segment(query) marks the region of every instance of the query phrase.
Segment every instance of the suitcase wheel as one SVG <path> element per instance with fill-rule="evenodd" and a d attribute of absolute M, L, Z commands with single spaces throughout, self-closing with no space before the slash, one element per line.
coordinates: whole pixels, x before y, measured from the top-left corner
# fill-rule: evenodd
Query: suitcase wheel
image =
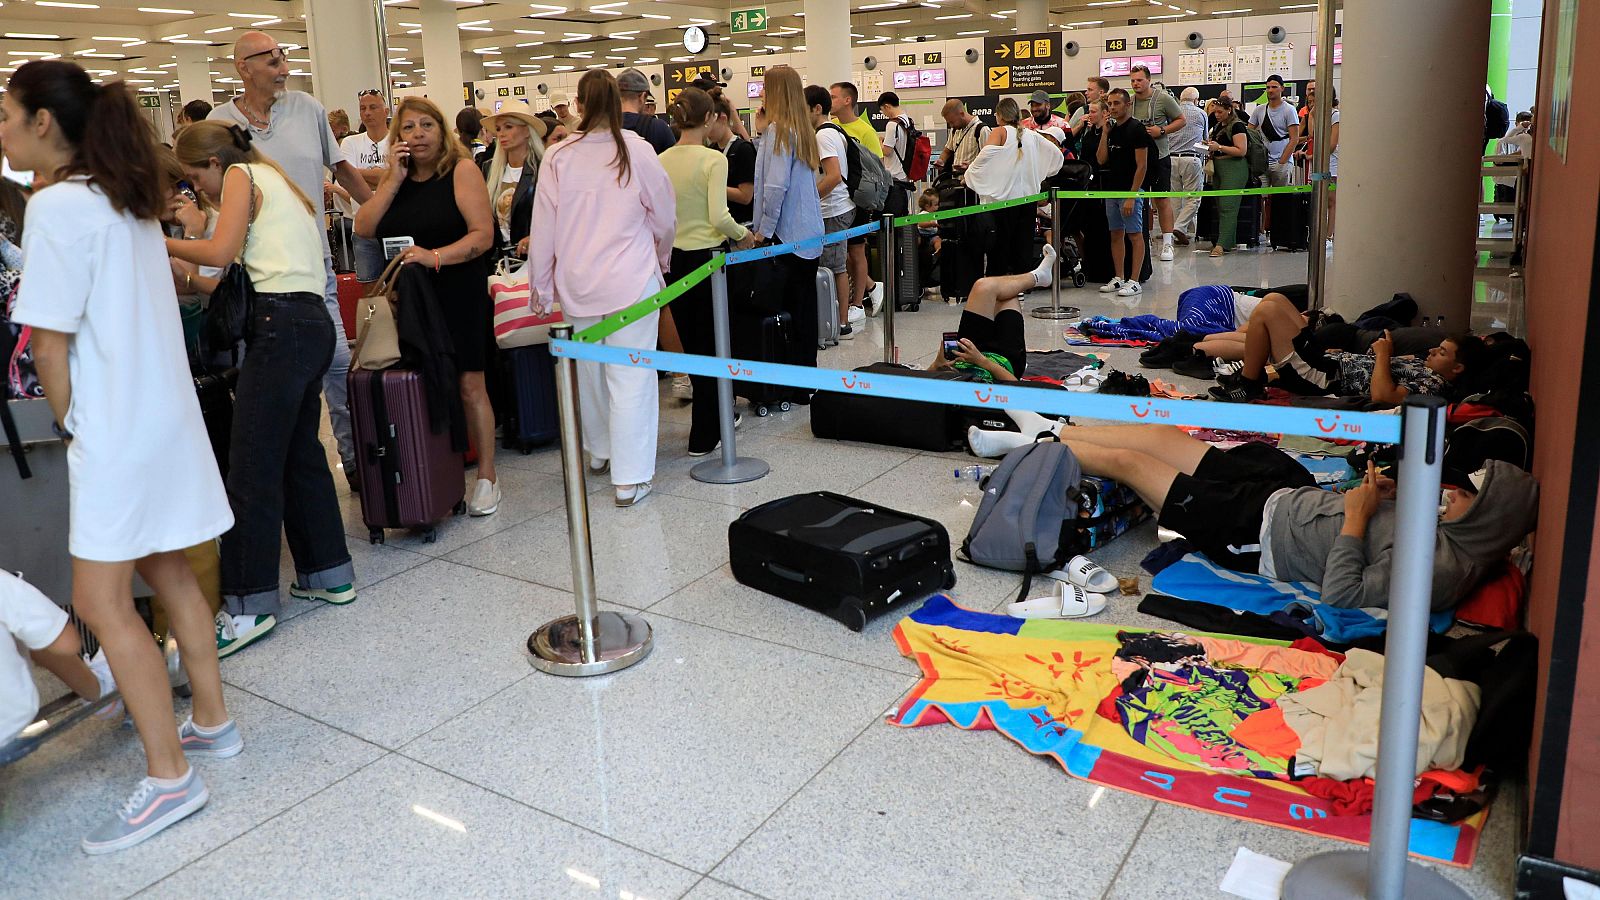
<path fill-rule="evenodd" d="M 941 590 L 949 590 L 955 586 L 957 581 L 957 576 L 953 568 L 947 574 L 941 586 Z"/>
<path fill-rule="evenodd" d="M 1073 275 L 1073 285 L 1080 288 L 1084 286 L 1086 282 L 1086 276 L 1081 272 L 1075 272 Z"/>
<path fill-rule="evenodd" d="M 864 629 L 866 622 L 866 613 L 860 601 L 852 597 L 846 597 L 841 601 L 836 614 L 837 619 L 853 632 L 859 633 Z"/>
<path fill-rule="evenodd" d="M 385 543 L 385 537 L 382 529 L 369 529 L 369 543 L 373 545 L 380 545 Z"/>
<path fill-rule="evenodd" d="M 792 409 L 792 405 L 790 401 L 781 401 L 779 404 L 779 410 L 786 413 Z"/>
<path fill-rule="evenodd" d="M 763 404 L 757 404 L 755 407 L 755 413 L 757 417 L 765 417 L 769 415 L 770 411 L 767 405 Z"/>
<path fill-rule="evenodd" d="M 437 529 L 433 527 L 428 527 L 421 532 L 424 543 L 433 543 L 437 542 L 438 536 Z"/>

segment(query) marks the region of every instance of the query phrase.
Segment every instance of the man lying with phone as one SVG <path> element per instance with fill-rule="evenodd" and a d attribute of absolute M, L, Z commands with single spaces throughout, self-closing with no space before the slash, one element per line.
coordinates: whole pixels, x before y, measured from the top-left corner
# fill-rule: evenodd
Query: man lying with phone
<path fill-rule="evenodd" d="M 974 374 L 979 380 L 990 383 L 1019 381 L 1026 372 L 1025 319 L 1021 310 L 1020 295 L 1036 288 L 1048 287 L 1053 282 L 1057 254 L 1053 247 L 1046 245 L 1042 262 L 1034 271 L 1023 274 L 984 277 L 975 282 L 966 299 L 957 332 L 944 332 L 940 351 L 929 367 L 930 372 L 950 368 Z"/>

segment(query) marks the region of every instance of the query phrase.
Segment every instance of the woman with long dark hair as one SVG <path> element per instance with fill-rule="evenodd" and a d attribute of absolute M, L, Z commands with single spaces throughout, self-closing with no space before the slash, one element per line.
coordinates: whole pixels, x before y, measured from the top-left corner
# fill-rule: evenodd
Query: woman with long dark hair
<path fill-rule="evenodd" d="M 545 153 L 535 200 L 529 257 L 534 309 L 541 313 L 558 301 L 567 320 L 579 331 L 661 289 L 670 267 L 676 220 L 673 188 L 651 145 L 632 131 L 623 130 L 620 92 L 615 79 L 605 70 L 591 70 L 578 84 L 579 131 Z M 610 471 L 617 507 L 631 507 L 650 493 L 655 470 L 659 407 L 655 374 L 648 369 L 578 362 L 583 438 L 593 476 Z M 601 340 L 607 345 L 652 350 L 656 347 L 659 313 L 651 312 Z"/>
<path fill-rule="evenodd" d="M 194 264 L 221 267 L 240 257 L 257 291 L 245 336 L 246 351 L 237 382 L 227 484 L 236 524 L 221 540 L 221 589 L 224 607 L 217 617 L 216 645 L 219 656 L 230 655 L 274 629 L 280 605 L 280 534 L 286 534 L 297 574 L 290 595 L 343 605 L 355 600 L 354 574 L 333 482 L 320 436 L 322 379 L 335 354 L 335 331 L 323 299 L 320 212 L 278 165 L 252 146 L 250 130 L 218 120 L 206 120 L 184 128 L 174 150 L 185 177 L 220 209 L 211 238 L 167 239 L 168 254 Z"/>
<path fill-rule="evenodd" d="M 207 787 L 183 755 L 233 756 L 244 744 L 224 705 L 209 607 L 181 550 L 227 531 L 234 523 L 191 381 L 161 226 L 167 199 L 154 137 L 123 82 L 97 86 L 79 66 L 63 61 L 35 61 L 17 68 L 0 103 L 0 142 L 12 167 L 36 172 L 41 186 L 30 200 L 23 246 L 28 271 L 13 312 L 16 322 L 32 326 L 37 371 L 66 447 L 71 486 L 68 548 L 73 560 L 72 608 L 99 638 L 145 749 L 148 774 L 114 816 L 83 838 L 84 851 L 103 854 L 135 845 L 201 808 L 208 799 Z M 136 570 L 161 598 L 180 644 L 195 699 L 191 717 L 176 729 L 165 663 L 132 601 L 132 576 Z"/>
<path fill-rule="evenodd" d="M 445 126 L 442 111 L 425 97 L 404 97 L 390 122 L 388 171 L 368 202 L 357 213 L 355 234 L 366 238 L 409 237 L 414 243 L 400 254 L 404 264 L 416 264 L 433 273 L 453 347 L 469 434 L 478 453 L 477 478 L 466 507 L 473 517 L 495 514 L 502 496 L 495 472 L 495 423 L 484 375 L 492 332 L 492 309 L 486 287 L 495 225 L 483 174 L 463 144 Z"/>

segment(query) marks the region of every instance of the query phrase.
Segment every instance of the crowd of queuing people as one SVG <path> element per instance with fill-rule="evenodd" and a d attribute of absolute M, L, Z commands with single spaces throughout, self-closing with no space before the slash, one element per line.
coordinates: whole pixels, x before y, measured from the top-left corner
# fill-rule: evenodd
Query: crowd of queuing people
<path fill-rule="evenodd" d="M 1172 96 L 1136 66 L 1129 91 L 1096 76 L 1058 105 L 1044 92 L 997 103 L 992 128 L 953 98 L 940 111 L 949 131 L 921 190 L 910 175 L 918 131 L 893 91 L 878 96 L 882 135 L 863 114 L 855 84 L 806 85 L 792 66 L 768 66 L 752 130 L 712 79 L 678 91 L 658 118 L 648 79 L 637 70 L 588 72 L 544 112 L 523 106 L 447 115 L 422 96 L 390 103 L 378 88 L 355 94 L 356 121 L 285 85 L 290 62 L 271 36 L 250 31 L 234 46 L 241 93 L 215 108 L 198 99 L 182 107 L 171 147 L 161 146 L 121 83 L 97 86 L 72 62 L 36 61 L 18 67 L 3 98 L 0 145 L 13 167 L 36 172 L 31 198 L 0 185 L 0 296 L 16 295 L 9 321 L 34 329 L 19 358 L 38 371 L 28 396 L 47 398 L 70 452 L 73 607 L 98 636 L 105 654 L 82 664 L 62 619 L 35 610 L 27 636 L 37 658 L 86 698 L 119 689 L 145 748 L 149 773 L 120 811 L 83 840 L 89 853 L 134 845 L 206 803 L 206 786 L 184 755 L 236 755 L 244 743 L 223 702 L 217 661 L 272 632 L 280 606 L 279 534 L 293 557 L 292 597 L 338 604 L 354 602 L 356 577 L 319 428 L 325 411 L 350 489 L 360 489 L 347 386 L 351 349 L 339 315 L 334 245 L 348 237 L 355 281 L 372 284 L 393 261 L 426 273 L 439 294 L 477 472 L 465 508 L 478 517 L 498 512 L 492 311 L 486 280 L 500 260 L 525 266 L 533 309 L 587 328 L 701 267 L 717 252 L 776 242 L 800 246 L 773 259 L 772 304 L 788 314 L 793 337 L 785 363 L 817 365 L 819 269 L 833 280 L 842 339 L 883 303 L 862 236 L 818 247 L 817 239 L 893 214 L 1026 198 L 1070 175 L 1081 187 L 1117 191 L 1241 188 L 1250 183 L 1251 128 L 1267 143 L 1267 184 L 1286 184 L 1314 146 L 1313 119 L 1285 100 L 1282 79 L 1269 79 L 1266 102 L 1249 115 L 1229 97 Z M 1303 394 L 1354 394 L 1392 405 L 1413 391 L 1451 395 L 1486 363 L 1485 341 L 1465 334 L 1434 335 L 1425 359 L 1400 355 L 1389 332 L 1371 333 L 1359 350 L 1331 340 L 1285 295 L 1243 304 L 1233 331 L 1177 339 L 1165 349 L 1243 362 L 1212 393 L 1226 401 L 1261 399 L 1271 370 L 1278 386 Z M 1039 235 L 1039 208 L 1028 202 L 950 224 L 918 225 L 919 268 L 931 298 L 964 302 L 957 346 L 932 366 L 964 369 L 983 381 L 1017 381 L 1028 366 L 1020 294 L 1051 284 L 1064 234 Z M 577 363 L 588 475 L 609 478 L 617 507 L 634 507 L 651 494 L 658 452 L 659 393 L 650 369 Z M 1127 480 L 1158 507 L 1179 488 L 1258 475 L 1165 434 L 1082 430 L 1069 438 L 1090 470 Z M 1199 237 L 1198 199 L 1101 200 L 1069 231 L 1104 230 L 1111 277 L 1099 290 L 1137 298 L 1147 254 L 1162 262 Z M 609 346 L 714 354 L 710 281 L 603 338 Z M 174 731 L 165 665 L 131 604 L 134 571 L 160 592 L 195 695 L 193 715 Z M 207 348 L 194 338 L 202 311 L 236 260 L 250 276 L 256 297 L 239 345 Z M 219 468 L 190 378 L 223 360 L 237 368 L 230 449 Z M 715 380 L 694 375 L 684 388 L 693 405 L 686 454 L 701 457 L 719 448 Z M 182 551 L 220 537 L 221 610 L 210 611 Z M 1234 249 L 1239 197 L 1220 199 L 1211 256 Z M 879 165 L 892 182 L 883 208 L 865 208 L 854 186 Z M 0 575 L 4 608 L 37 607 L 27 588 Z M 1520 115 L 1504 146 L 1525 153 L 1531 124 Z M 1262 517 L 1244 517 L 1235 532 L 1262 531 Z M 1337 165 L 1337 108 L 1328 138 Z"/>

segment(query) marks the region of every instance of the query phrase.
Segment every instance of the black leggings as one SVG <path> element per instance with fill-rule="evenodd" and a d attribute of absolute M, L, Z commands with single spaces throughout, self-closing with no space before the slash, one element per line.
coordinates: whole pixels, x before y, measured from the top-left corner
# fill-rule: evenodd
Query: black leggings
<path fill-rule="evenodd" d="M 687 353 L 711 356 L 716 355 L 712 302 L 711 279 L 706 279 L 687 291 L 671 304 L 670 308 L 679 337 Z M 716 380 L 707 376 L 690 375 L 693 388 L 689 449 L 696 452 L 710 449 L 719 439 Z M 711 259 L 712 249 L 682 250 L 674 248 L 671 253 L 670 281 L 675 283 Z"/>
<path fill-rule="evenodd" d="M 992 227 L 986 272 L 988 276 L 1019 274 L 1027 273 L 1033 269 L 1032 259 L 1035 228 L 1034 204 L 1029 203 L 1008 207 L 990 212 Z"/>

